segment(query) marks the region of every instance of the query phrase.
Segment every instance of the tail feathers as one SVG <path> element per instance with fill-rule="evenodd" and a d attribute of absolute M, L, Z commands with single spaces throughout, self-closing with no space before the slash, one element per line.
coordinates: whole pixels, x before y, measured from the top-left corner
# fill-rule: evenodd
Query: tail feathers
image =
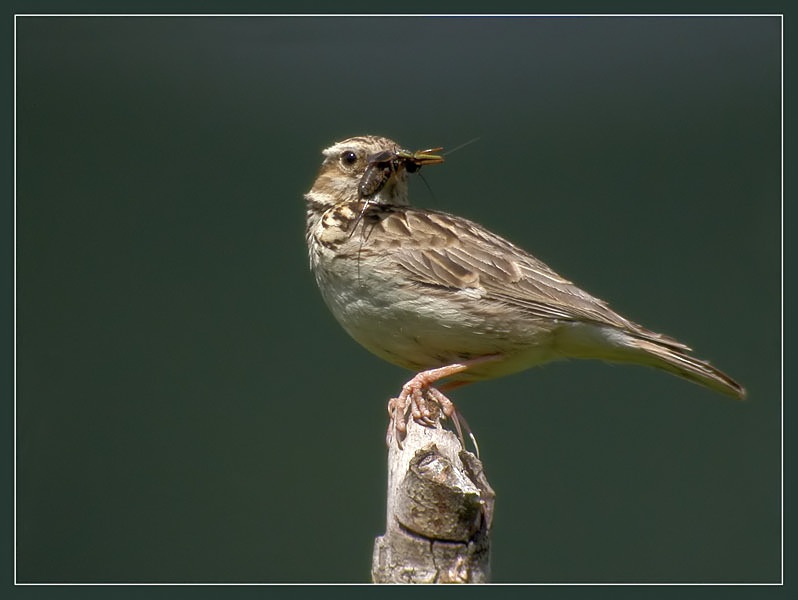
<path fill-rule="evenodd" d="M 672 373 L 737 399 L 743 399 L 746 394 L 745 389 L 733 379 L 707 362 L 693 357 L 686 354 L 682 345 L 665 342 L 654 338 L 643 339 L 629 335 L 627 342 L 631 346 L 644 352 L 652 360 L 640 361 Z"/>

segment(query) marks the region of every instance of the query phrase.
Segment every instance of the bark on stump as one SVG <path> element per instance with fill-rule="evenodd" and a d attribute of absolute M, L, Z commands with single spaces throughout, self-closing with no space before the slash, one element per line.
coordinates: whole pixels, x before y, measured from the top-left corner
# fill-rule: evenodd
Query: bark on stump
<path fill-rule="evenodd" d="M 422 426 L 411 420 L 401 450 L 393 440 L 389 446 L 388 463 L 389 468 L 386 533 L 375 540 L 372 567 L 372 580 L 376 583 L 484 583 L 489 579 L 490 533 L 493 515 L 494 493 L 485 477 L 480 459 L 464 449 L 457 435 L 442 428 L 438 420 L 433 427 Z"/>

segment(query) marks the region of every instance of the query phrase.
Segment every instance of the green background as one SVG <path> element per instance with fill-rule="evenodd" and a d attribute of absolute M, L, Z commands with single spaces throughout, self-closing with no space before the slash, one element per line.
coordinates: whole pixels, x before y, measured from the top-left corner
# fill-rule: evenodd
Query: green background
<path fill-rule="evenodd" d="M 389 136 L 411 149 L 481 140 L 462 149 L 412 183 L 412 202 L 472 218 L 517 243 L 628 317 L 683 341 L 747 386 L 750 399 L 742 404 L 652 369 L 589 362 L 559 363 L 456 391 L 453 396 L 475 431 L 497 500 L 492 559 L 495 582 L 772 582 L 780 579 L 780 199 L 781 21 L 777 18 L 17 18 L 17 75 L 17 579 L 24 582 L 368 582 L 373 538 L 384 531 L 386 401 L 410 375 L 372 356 L 347 337 L 325 308 L 306 263 L 303 193 L 312 185 L 324 146 L 365 132 Z"/>

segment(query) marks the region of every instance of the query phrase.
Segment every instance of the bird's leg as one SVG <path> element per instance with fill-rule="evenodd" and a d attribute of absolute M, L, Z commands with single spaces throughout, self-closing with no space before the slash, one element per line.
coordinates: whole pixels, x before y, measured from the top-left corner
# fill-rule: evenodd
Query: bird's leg
<path fill-rule="evenodd" d="M 427 426 L 433 426 L 437 417 L 430 409 L 424 399 L 424 395 L 438 404 L 444 417 L 449 418 L 456 413 L 455 405 L 439 389 L 433 388 L 432 384 L 439 380 L 462 372 L 476 365 L 500 359 L 502 355 L 488 355 L 441 367 L 419 372 L 402 387 L 402 391 L 398 398 L 392 398 L 388 403 L 388 412 L 390 419 L 387 438 L 389 444 L 392 435 L 401 448 L 400 438 L 407 432 L 407 422 L 406 417 L 409 409 L 410 416 L 418 423 Z M 469 383 L 460 381 L 443 384 L 440 389 L 453 389 Z M 455 424 L 462 440 L 459 424 L 455 419 Z"/>

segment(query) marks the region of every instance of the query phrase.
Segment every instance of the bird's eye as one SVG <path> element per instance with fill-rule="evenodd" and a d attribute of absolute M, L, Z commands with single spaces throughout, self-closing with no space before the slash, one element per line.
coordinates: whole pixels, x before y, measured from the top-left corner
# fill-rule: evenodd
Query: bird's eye
<path fill-rule="evenodd" d="M 357 155 L 352 151 L 344 151 L 340 157 L 341 162 L 346 166 L 350 166 L 354 165 L 357 160 Z"/>

